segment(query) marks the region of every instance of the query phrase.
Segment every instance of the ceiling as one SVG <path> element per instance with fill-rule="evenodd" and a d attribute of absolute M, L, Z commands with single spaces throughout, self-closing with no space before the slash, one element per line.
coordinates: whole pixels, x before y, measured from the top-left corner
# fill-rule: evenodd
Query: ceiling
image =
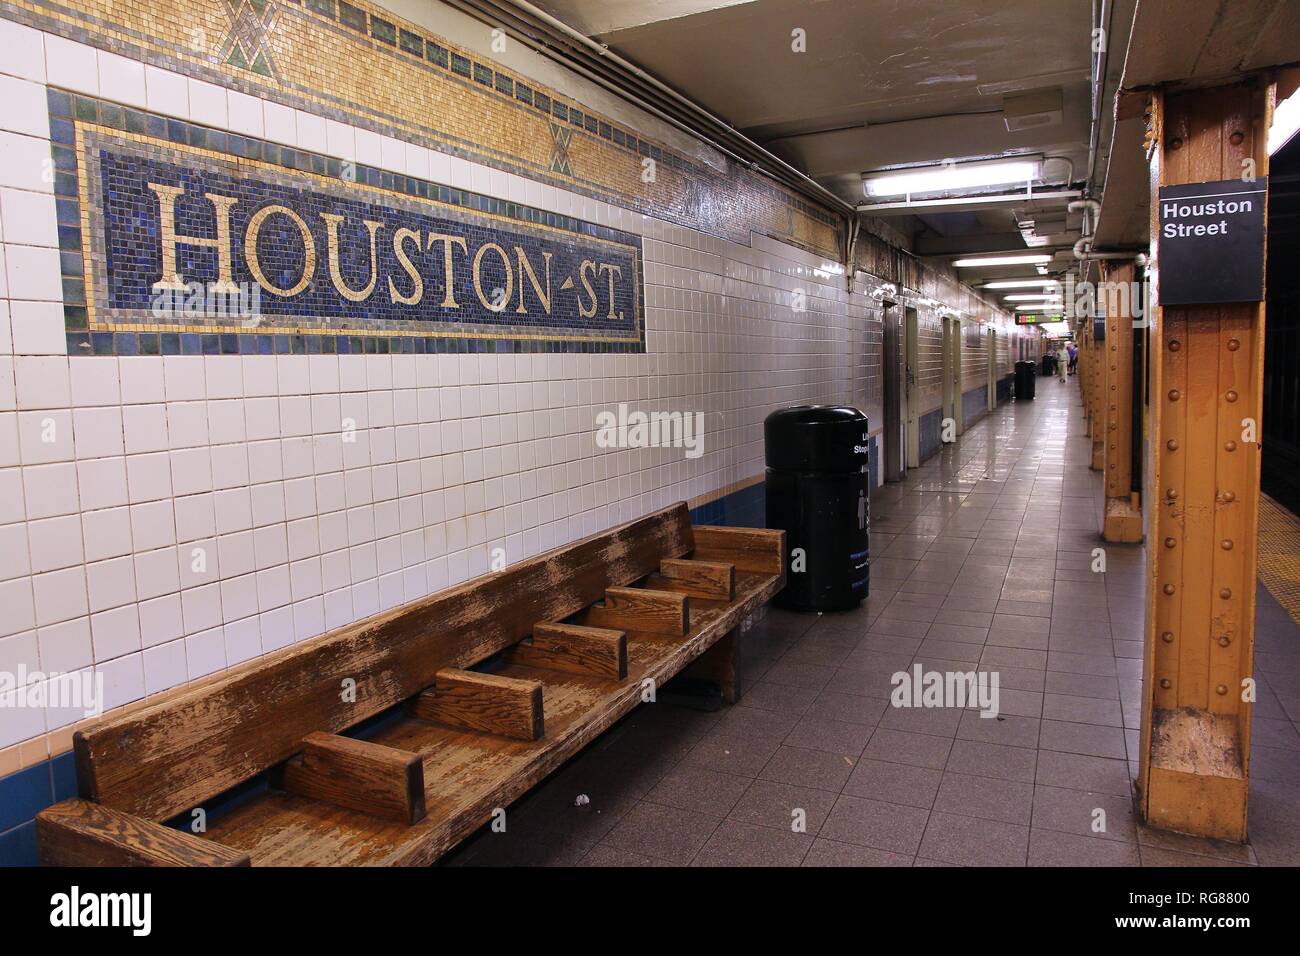
<path fill-rule="evenodd" d="M 865 0 L 861 2 L 822 0 L 674 0 L 662 4 L 631 0 L 541 0 L 543 8 L 675 87 L 850 203 L 863 204 L 862 173 L 883 168 L 1021 155 L 1049 158 L 1041 184 L 1048 193 L 1082 187 L 1088 175 L 1091 122 L 1091 0 Z M 948 259 L 966 253 L 1025 251 L 1020 225 L 1032 221 L 1035 234 L 1048 240 L 1042 251 L 1068 251 L 1079 234 L 1080 218 L 1066 212 L 1067 198 L 1045 201 L 1004 203 L 957 211 L 883 210 L 920 256 Z M 1041 99 L 1048 105 L 1046 122 L 1014 132 L 1008 129 L 1003 107 L 1034 109 Z M 802 30 L 805 52 L 794 52 L 795 30 Z M 1093 166 L 1098 176 L 1105 176 L 1105 152 Z M 1132 1 L 1118 3 L 1131 15 Z"/>

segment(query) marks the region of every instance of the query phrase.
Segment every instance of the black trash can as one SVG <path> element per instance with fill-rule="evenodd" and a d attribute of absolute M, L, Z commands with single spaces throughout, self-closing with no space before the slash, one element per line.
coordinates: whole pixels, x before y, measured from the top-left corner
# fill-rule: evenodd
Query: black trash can
<path fill-rule="evenodd" d="M 787 531 L 787 587 L 774 599 L 779 605 L 800 610 L 841 610 L 856 607 L 869 592 L 868 418 L 854 407 L 809 405 L 789 408 L 769 414 L 764 423 L 766 470 L 766 527 Z"/>
<path fill-rule="evenodd" d="M 1023 360 L 1015 363 L 1015 396 L 1017 401 L 1024 400 L 1032 400 L 1035 396 L 1035 388 L 1037 373 L 1037 364 L 1030 360 Z"/>

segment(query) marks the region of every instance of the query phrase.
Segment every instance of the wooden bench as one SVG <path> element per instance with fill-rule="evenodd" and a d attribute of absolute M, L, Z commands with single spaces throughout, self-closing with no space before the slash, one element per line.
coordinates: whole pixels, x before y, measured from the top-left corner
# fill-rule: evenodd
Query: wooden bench
<path fill-rule="evenodd" d="M 738 694 L 737 625 L 785 585 L 783 531 L 692 526 L 685 503 L 266 656 L 74 734 L 80 798 L 53 805 L 36 817 L 41 859 L 48 865 L 418 865 L 432 862 L 515 800 L 680 671 L 718 682 L 730 703 Z M 193 834 L 163 824 L 265 772 L 271 781 Z M 364 739 L 342 735 L 367 721 Z"/>

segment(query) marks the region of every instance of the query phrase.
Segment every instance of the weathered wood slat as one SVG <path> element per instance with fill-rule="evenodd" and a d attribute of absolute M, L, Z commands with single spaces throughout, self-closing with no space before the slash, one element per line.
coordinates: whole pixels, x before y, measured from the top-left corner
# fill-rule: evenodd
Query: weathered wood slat
<path fill-rule="evenodd" d="M 664 559 L 658 575 L 652 575 L 647 583 L 648 587 L 667 590 L 674 590 L 693 596 L 711 599 L 729 601 L 735 597 L 735 567 L 732 563 L 676 559 Z"/>
<path fill-rule="evenodd" d="M 515 645 L 506 652 L 507 658 L 512 663 L 620 680 L 627 676 L 627 650 L 625 633 L 617 630 L 562 623 L 543 623 L 534 626 L 532 639 Z"/>
<path fill-rule="evenodd" d="M 280 775 L 280 784 L 286 791 L 341 806 L 410 824 L 425 817 L 425 786 L 422 761 L 419 755 L 398 750 L 368 741 L 314 732 L 303 739 L 303 752 L 285 765 Z"/>
<path fill-rule="evenodd" d="M 733 704 L 741 698 L 741 644 L 738 630 L 733 628 L 719 639 L 706 651 L 687 666 L 682 672 L 685 676 L 715 683 L 719 686 L 724 703 Z"/>
<path fill-rule="evenodd" d="M 606 590 L 604 603 L 588 609 L 583 622 L 591 626 L 615 628 L 630 631 L 678 636 L 686 634 L 689 629 L 689 598 L 686 594 L 640 588 L 613 587 Z"/>
<path fill-rule="evenodd" d="M 695 545 L 691 557 L 696 560 L 731 563 L 739 570 L 775 574 L 782 573 L 785 555 L 785 533 L 780 530 L 724 527 L 720 526 L 697 526 L 693 529 Z"/>
<path fill-rule="evenodd" d="M 72 799 L 49 807 L 36 816 L 40 860 L 46 866 L 250 866 L 250 855 L 209 840 L 81 799 Z"/>
<path fill-rule="evenodd" d="M 130 714 L 105 721 L 73 735 L 83 796 L 149 819 L 167 819 L 292 756 L 308 733 L 337 733 L 411 697 L 430 685 L 441 668 L 471 666 L 529 636 L 536 622 L 565 618 L 600 600 L 607 587 L 631 584 L 657 569 L 664 558 L 684 556 L 694 547 L 686 504 L 679 505 L 335 631 L 226 672 L 206 683 L 175 691 Z M 356 680 L 356 703 L 341 697 L 344 680 Z M 275 702 L 275 719 L 264 719 L 267 702 Z"/>
<path fill-rule="evenodd" d="M 544 736 L 543 689 L 540 682 L 458 669 L 447 668 L 437 672 L 434 687 L 423 691 L 412 703 L 412 713 L 419 718 L 454 727 L 528 741 L 538 740 Z"/>

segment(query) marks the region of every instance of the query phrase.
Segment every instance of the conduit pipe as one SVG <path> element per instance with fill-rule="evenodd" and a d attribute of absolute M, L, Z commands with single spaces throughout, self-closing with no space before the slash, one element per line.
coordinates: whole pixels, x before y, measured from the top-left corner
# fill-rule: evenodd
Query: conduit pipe
<path fill-rule="evenodd" d="M 522 0 L 448 0 L 454 6 L 490 26 L 502 28 L 539 53 L 575 71 L 637 107 L 643 109 L 739 163 L 831 209 L 848 219 L 854 210 L 852 206 L 820 184 L 734 129 L 731 125 L 629 61 L 587 37 L 540 8 Z"/>
<path fill-rule="evenodd" d="M 1092 261 L 1133 259 L 1140 254 L 1133 251 L 1093 252 L 1092 247 L 1094 240 L 1092 233 L 1096 226 L 1101 205 L 1098 201 L 1090 199 L 1083 199 L 1070 202 L 1067 208 L 1069 212 L 1081 212 L 1083 217 L 1081 238 L 1073 245 L 1073 253 L 1076 259 L 1086 263 Z"/>

